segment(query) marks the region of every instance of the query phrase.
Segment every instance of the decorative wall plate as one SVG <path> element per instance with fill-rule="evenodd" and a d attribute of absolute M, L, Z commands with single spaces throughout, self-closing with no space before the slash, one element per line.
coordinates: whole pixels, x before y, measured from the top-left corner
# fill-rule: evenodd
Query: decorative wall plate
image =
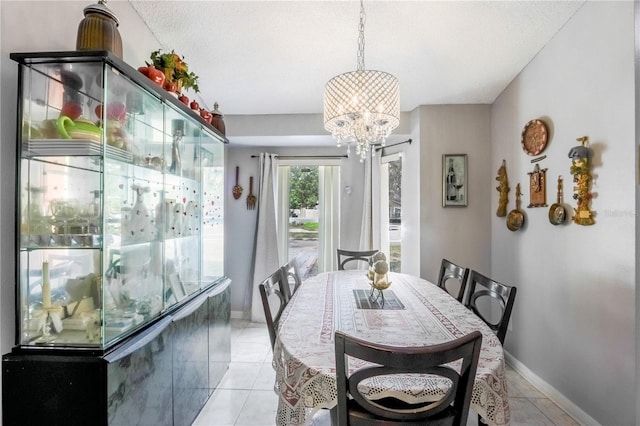
<path fill-rule="evenodd" d="M 545 148 L 548 142 L 548 132 L 546 124 L 541 120 L 535 119 L 529 121 L 525 126 L 522 132 L 521 143 L 524 151 L 529 155 L 534 156 L 540 154 Z"/>

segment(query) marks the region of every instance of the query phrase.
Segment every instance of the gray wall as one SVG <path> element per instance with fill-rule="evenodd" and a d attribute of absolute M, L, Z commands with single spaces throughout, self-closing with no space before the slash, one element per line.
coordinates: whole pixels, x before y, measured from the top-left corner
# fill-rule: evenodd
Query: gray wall
<path fill-rule="evenodd" d="M 543 117 L 550 125 L 551 139 L 540 167 L 548 168 L 547 203 L 554 203 L 557 175 L 564 176 L 565 204 L 574 206 L 568 149 L 579 144 L 575 139 L 588 134 L 594 154 L 592 161 L 594 178 L 592 209 L 597 213 L 595 225 L 587 227 L 573 223 L 555 227 L 548 222 L 548 208 L 526 208 L 526 226 L 519 232 L 508 232 L 504 220 L 492 213 L 491 226 L 492 275 L 495 279 L 519 286 L 506 347 L 507 351 L 548 387 L 546 391 L 557 397 L 559 393 L 586 412 L 585 423 L 597 422 L 608 425 L 637 425 L 635 413 L 636 289 L 636 215 L 634 194 L 636 182 L 634 104 L 634 18 L 632 2 L 587 2 L 552 41 L 548 44 L 495 101 L 492 112 L 492 169 L 496 170 L 505 158 L 511 188 L 509 209 L 513 208 L 514 189 L 517 182 L 523 184 L 523 206 L 528 204 L 528 173 L 534 167 L 520 146 L 520 133 L 527 120 Z M 491 211 L 497 206 L 498 192 L 492 191 Z"/>
<path fill-rule="evenodd" d="M 421 241 L 420 246 L 421 276 L 435 283 L 442 258 L 461 264 L 485 274 L 489 273 L 491 256 L 490 245 L 491 240 L 489 223 L 490 217 L 489 203 L 491 187 L 485 184 L 492 181 L 490 159 L 491 146 L 490 105 L 436 105 L 420 107 L 420 180 L 422 184 L 420 190 L 420 223 Z M 442 158 L 443 154 L 466 154 L 468 165 L 467 207 L 442 207 Z"/>

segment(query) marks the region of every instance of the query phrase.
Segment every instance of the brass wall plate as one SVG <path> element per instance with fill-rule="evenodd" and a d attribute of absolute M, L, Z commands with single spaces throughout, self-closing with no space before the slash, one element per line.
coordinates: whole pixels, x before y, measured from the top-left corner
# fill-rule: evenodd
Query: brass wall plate
<path fill-rule="evenodd" d="M 521 141 L 522 148 L 528 155 L 533 156 L 540 154 L 545 149 L 548 142 L 548 130 L 546 125 L 541 119 L 535 119 L 529 121 L 525 126 L 522 132 Z"/>

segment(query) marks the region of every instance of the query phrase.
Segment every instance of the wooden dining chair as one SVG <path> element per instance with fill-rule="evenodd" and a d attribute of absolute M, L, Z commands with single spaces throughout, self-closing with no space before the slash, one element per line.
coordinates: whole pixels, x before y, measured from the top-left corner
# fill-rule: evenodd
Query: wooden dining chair
<path fill-rule="evenodd" d="M 445 290 L 462 303 L 467 283 L 468 276 L 470 271 L 469 268 L 463 267 L 443 258 L 441 262 L 440 272 L 438 277 L 437 286 Z M 458 289 L 452 288 L 454 283 L 457 283 Z"/>
<path fill-rule="evenodd" d="M 285 286 L 289 285 L 281 269 L 280 268 L 258 284 L 264 310 L 265 318 L 269 334 L 272 350 L 275 345 L 278 324 L 283 311 L 287 304 L 288 300 L 285 295 Z M 277 308 L 274 315 L 271 307 L 270 300 L 274 300 L 277 304 Z"/>
<path fill-rule="evenodd" d="M 360 251 L 356 251 L 337 249 L 337 254 L 338 270 L 344 270 L 345 263 L 363 261 L 367 263 L 368 266 L 371 266 L 372 262 L 372 258 L 379 250 Z"/>
<path fill-rule="evenodd" d="M 362 340 L 337 331 L 335 335 L 335 347 L 337 390 L 337 422 L 338 426 L 357 425 L 372 425 L 429 424 L 466 425 L 482 340 L 481 332 L 476 331 L 449 342 L 428 346 L 399 347 L 378 344 Z M 447 379 L 451 384 L 443 397 L 436 401 L 412 404 L 390 397 L 374 400 L 361 393 L 366 386 L 361 386 L 362 382 L 378 376 L 388 376 L 401 374 L 428 374 Z M 348 358 L 361 360 L 376 364 L 358 369 L 348 377 Z M 458 360 L 462 360 L 460 369 L 445 365 Z"/>
<path fill-rule="evenodd" d="M 302 284 L 302 280 L 299 271 L 296 259 L 294 258 L 287 262 L 280 268 L 285 279 L 285 284 L 284 288 L 286 292 L 285 296 L 288 303 L 291 298 Z M 293 285 L 293 290 L 292 287 L 292 283 Z"/>
<path fill-rule="evenodd" d="M 493 280 L 481 274 L 474 270 L 471 270 L 468 281 L 468 293 L 464 304 L 486 323 L 496 334 L 502 344 L 504 344 L 508 325 L 512 311 L 517 289 L 516 287 L 506 285 Z M 500 311 L 497 316 L 495 313 L 496 302 Z"/>

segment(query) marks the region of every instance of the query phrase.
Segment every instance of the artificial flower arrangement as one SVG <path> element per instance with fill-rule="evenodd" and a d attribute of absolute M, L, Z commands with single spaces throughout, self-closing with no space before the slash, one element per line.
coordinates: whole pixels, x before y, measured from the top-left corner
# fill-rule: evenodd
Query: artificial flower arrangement
<path fill-rule="evenodd" d="M 165 74 L 165 81 L 163 87 L 167 90 L 172 92 L 179 93 L 183 90 L 192 89 L 197 93 L 199 92 L 198 81 L 198 76 L 190 70 L 188 65 L 180 55 L 176 54 L 173 50 L 169 53 L 162 53 L 160 49 L 150 53 L 151 65 L 160 70 Z"/>

